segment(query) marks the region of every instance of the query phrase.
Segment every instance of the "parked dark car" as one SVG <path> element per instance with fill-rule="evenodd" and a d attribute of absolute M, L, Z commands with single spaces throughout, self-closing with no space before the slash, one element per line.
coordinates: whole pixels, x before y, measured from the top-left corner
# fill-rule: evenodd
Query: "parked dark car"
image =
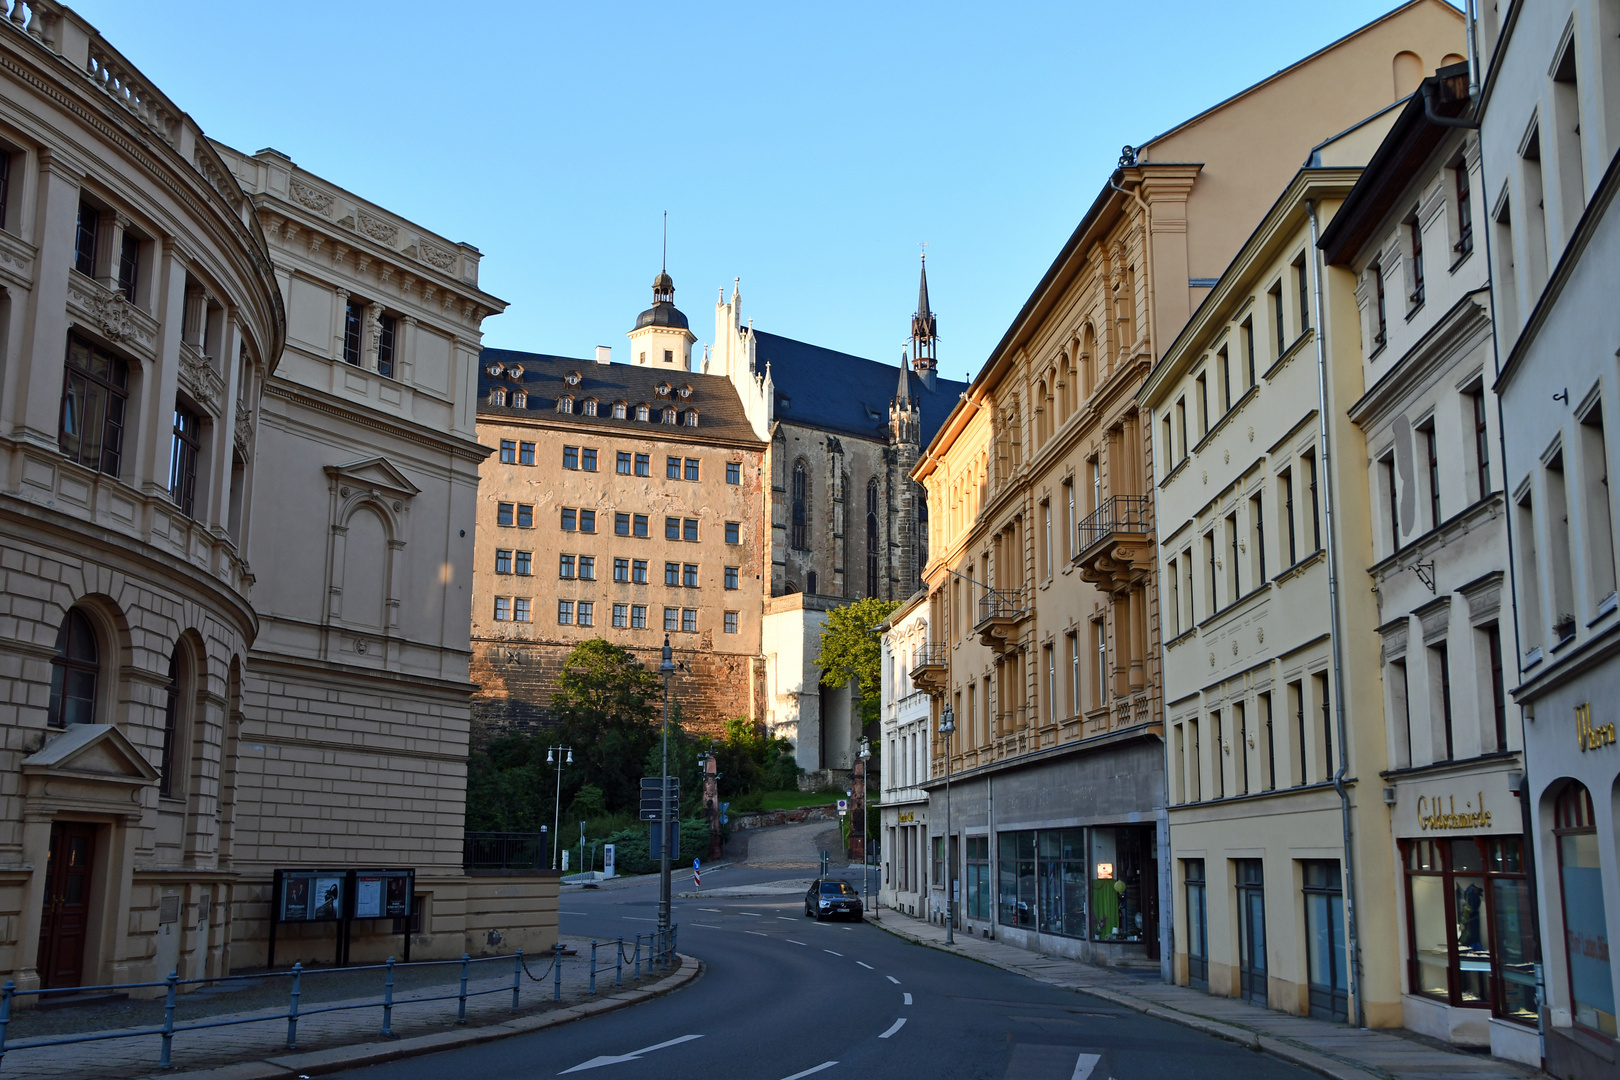
<path fill-rule="evenodd" d="M 805 916 L 820 919 L 832 917 L 848 917 L 860 922 L 863 918 L 863 905 L 858 893 L 849 883 L 839 879 L 819 878 L 812 882 L 805 896 Z"/>

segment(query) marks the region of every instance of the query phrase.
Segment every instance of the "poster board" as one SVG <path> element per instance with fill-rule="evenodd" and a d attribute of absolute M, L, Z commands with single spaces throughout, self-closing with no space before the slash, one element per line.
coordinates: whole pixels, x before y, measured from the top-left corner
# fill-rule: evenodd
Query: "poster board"
<path fill-rule="evenodd" d="M 274 876 L 274 921 L 281 923 L 333 922 L 347 918 L 351 895 L 350 870 L 277 869 Z"/>
<path fill-rule="evenodd" d="M 358 919 L 393 918 L 407 918 L 411 913 L 411 898 L 414 887 L 414 869 L 400 869 L 354 870 L 353 904 L 350 917 Z"/>
<path fill-rule="evenodd" d="M 351 923 L 357 919 L 394 919 L 396 931 L 404 936 L 404 957 L 409 962 L 411 918 L 414 913 L 414 868 L 336 869 L 277 868 L 273 874 L 268 959 L 270 968 L 275 966 L 276 929 L 280 924 L 337 923 L 336 966 L 347 964 Z"/>

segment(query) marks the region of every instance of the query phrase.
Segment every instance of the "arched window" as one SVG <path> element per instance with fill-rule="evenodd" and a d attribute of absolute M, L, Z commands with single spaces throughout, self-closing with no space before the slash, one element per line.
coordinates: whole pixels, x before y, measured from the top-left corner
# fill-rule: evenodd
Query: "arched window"
<path fill-rule="evenodd" d="M 583 409 L 584 415 L 593 417 L 598 415 L 598 399 L 588 398 L 583 403 Z"/>
<path fill-rule="evenodd" d="M 684 417 L 684 421 L 686 426 L 694 427 L 698 426 L 698 412 L 695 410 L 687 410 Z"/>
<path fill-rule="evenodd" d="M 513 391 L 511 402 L 512 406 L 516 408 L 527 408 L 527 398 L 526 391 L 520 389 Z"/>
<path fill-rule="evenodd" d="M 616 419 L 626 419 L 627 415 L 627 403 L 620 401 L 614 403 L 612 409 L 612 417 Z"/>
<path fill-rule="evenodd" d="M 1035 408 L 1037 420 L 1037 445 L 1043 445 L 1050 435 L 1053 428 L 1051 421 L 1052 402 L 1047 383 L 1043 378 L 1038 384 Z"/>
<path fill-rule="evenodd" d="M 798 550 L 809 550 L 808 503 L 808 469 L 803 459 L 799 459 L 794 465 L 791 490 L 791 546 Z"/>
<path fill-rule="evenodd" d="M 1095 391 L 1098 379 L 1097 343 L 1094 328 L 1088 323 L 1084 328 L 1082 334 L 1082 343 L 1080 359 L 1082 371 L 1082 382 L 1081 389 L 1083 398 L 1088 398 Z"/>
<path fill-rule="evenodd" d="M 79 609 L 71 609 L 62 625 L 55 643 L 56 655 L 52 660 L 52 675 L 47 724 L 54 727 L 65 727 L 72 724 L 95 723 L 98 685 L 100 676 L 100 650 L 94 628 L 88 617 Z"/>
<path fill-rule="evenodd" d="M 568 413 L 570 414 L 574 412 L 574 398 L 571 396 L 561 396 L 557 402 L 557 411 L 561 413 Z"/>
<path fill-rule="evenodd" d="M 667 406 L 662 412 L 662 422 L 668 424 L 676 424 L 676 410 Z"/>
<path fill-rule="evenodd" d="M 181 675 L 182 659 L 178 646 L 171 657 L 169 669 L 169 681 L 167 686 L 159 781 L 159 794 L 166 797 L 174 794 L 174 756 L 178 740 L 182 694 L 181 689 Z"/>
<path fill-rule="evenodd" d="M 1602 855 L 1591 794 L 1584 785 L 1571 780 L 1556 799 L 1554 831 L 1558 850 L 1559 879 L 1564 923 L 1563 937 L 1569 975 L 1571 1011 L 1576 1024 L 1612 1038 L 1616 1027 L 1612 972 L 1607 958 L 1599 955 L 1598 944 L 1608 937 L 1602 877 Z"/>
<path fill-rule="evenodd" d="M 877 480 L 873 478 L 868 483 L 866 490 L 866 543 L 867 581 L 866 596 L 876 598 L 879 594 L 879 549 L 878 507 L 879 489 Z"/>
<path fill-rule="evenodd" d="M 494 406 L 505 406 L 507 402 L 507 390 L 503 387 L 495 387 L 490 392 L 490 403 Z"/>
<path fill-rule="evenodd" d="M 650 411 L 648 405 L 644 403 L 636 406 L 636 420 L 645 422 L 649 420 Z"/>

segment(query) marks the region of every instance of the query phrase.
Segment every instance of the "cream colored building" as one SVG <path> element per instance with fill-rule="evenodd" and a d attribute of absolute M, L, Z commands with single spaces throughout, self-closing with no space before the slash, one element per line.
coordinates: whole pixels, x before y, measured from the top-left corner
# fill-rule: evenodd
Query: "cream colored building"
<path fill-rule="evenodd" d="M 879 905 L 914 916 L 923 916 L 929 899 L 927 857 L 928 792 L 922 786 L 929 773 L 933 732 L 931 699 L 927 687 L 913 683 L 912 671 L 930 666 L 930 649 L 939 654 L 943 647 L 930 639 L 927 594 L 919 590 L 891 615 L 882 634 L 881 749 L 881 866 Z"/>
<path fill-rule="evenodd" d="M 0 365 L 0 448 L 10 463 L 0 495 L 0 558 L 8 613 L 0 644 L 10 684 L 0 835 L 0 967 L 23 988 L 198 977 L 264 961 L 273 868 L 415 867 L 422 956 L 487 951 L 499 938 L 537 945 L 555 937 L 555 882 L 501 878 L 502 901 L 460 867 L 468 701 L 466 632 L 477 465 L 471 403 L 480 319 L 502 305 L 476 289 L 476 257 L 264 151 L 251 158 L 208 141 L 184 112 L 73 11 L 43 2 L 0 28 L 9 73 L 0 83 L 0 284 L 5 346 Z M 283 929 L 280 962 L 331 956 L 332 928 Z M 385 919 L 356 924 L 355 959 L 396 952 L 401 928 Z"/>
<path fill-rule="evenodd" d="M 943 833 L 943 760 L 936 756 L 928 785 L 939 873 L 930 880 L 940 910 L 962 881 L 959 926 L 1048 952 L 1169 970 L 1168 871 L 1160 658 L 1162 589 L 1153 548 L 1155 456 L 1137 393 L 1153 367 L 1314 144 L 1388 105 L 1417 84 L 1424 69 L 1461 48 L 1461 16 L 1446 4 L 1417 0 L 1126 153 L 914 471 L 929 492 L 931 625 L 948 651 L 938 670 L 916 673 L 940 688 L 957 724 L 951 750 L 953 828 L 948 852 Z"/>

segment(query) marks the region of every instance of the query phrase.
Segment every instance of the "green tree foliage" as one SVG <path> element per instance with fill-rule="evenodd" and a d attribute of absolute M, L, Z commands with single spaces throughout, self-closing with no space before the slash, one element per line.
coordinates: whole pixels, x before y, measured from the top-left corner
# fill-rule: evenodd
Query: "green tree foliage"
<path fill-rule="evenodd" d="M 854 681 L 858 694 L 857 706 L 864 729 L 878 719 L 881 691 L 881 644 L 877 629 L 897 607 L 899 603 L 869 597 L 830 611 L 822 633 L 820 651 L 815 661 L 821 672 L 821 685 L 836 688 Z"/>
<path fill-rule="evenodd" d="M 787 739 L 767 737 L 764 726 L 745 717 L 737 717 L 726 721 L 724 737 L 715 749 L 720 777 L 718 786 L 721 799 L 725 801 L 747 793 L 794 789 L 801 771 L 793 757 L 791 744 Z"/>
<path fill-rule="evenodd" d="M 607 806 L 616 809 L 634 805 L 639 797 L 639 783 L 649 750 L 659 741 L 663 687 L 657 675 L 644 667 L 630 651 L 597 638 L 578 644 L 568 656 L 559 675 L 551 707 L 555 722 L 551 741 L 572 746 L 577 769 L 577 784 L 592 784 L 600 790 Z"/>

